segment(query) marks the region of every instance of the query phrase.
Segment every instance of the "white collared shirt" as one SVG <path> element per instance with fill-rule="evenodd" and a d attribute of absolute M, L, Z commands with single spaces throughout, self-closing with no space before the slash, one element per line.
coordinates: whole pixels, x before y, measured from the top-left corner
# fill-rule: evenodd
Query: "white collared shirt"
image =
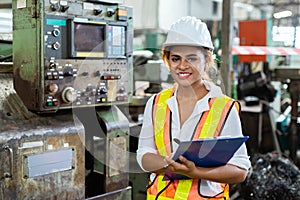
<path fill-rule="evenodd" d="M 194 130 L 203 112 L 209 109 L 208 100 L 214 97 L 223 96 L 221 88 L 209 82 L 205 81 L 204 80 L 204 84 L 207 90 L 209 90 L 208 94 L 202 98 L 203 99 L 198 100 L 192 113 L 188 119 L 184 123 L 180 129 L 180 120 L 177 100 L 176 99 L 177 89 L 174 94 L 169 100 L 168 98 L 167 103 L 172 113 L 172 124 L 171 128 L 172 138 L 176 138 L 182 141 L 187 140 L 191 140 Z M 139 141 L 137 153 L 137 161 L 142 169 L 147 172 L 142 165 L 142 159 L 143 155 L 147 153 L 151 153 L 158 154 L 155 143 L 154 138 L 154 133 L 152 121 L 152 110 L 153 100 L 155 95 L 153 95 L 148 101 L 145 108 L 143 124 L 139 138 Z M 233 137 L 242 136 L 242 129 L 239 115 L 234 106 L 227 119 L 220 136 L 231 136 Z M 244 169 L 248 170 L 251 166 L 245 143 L 243 144 L 233 157 L 228 163 L 232 164 Z M 178 144 L 172 140 L 173 151 L 175 152 L 178 147 Z"/>

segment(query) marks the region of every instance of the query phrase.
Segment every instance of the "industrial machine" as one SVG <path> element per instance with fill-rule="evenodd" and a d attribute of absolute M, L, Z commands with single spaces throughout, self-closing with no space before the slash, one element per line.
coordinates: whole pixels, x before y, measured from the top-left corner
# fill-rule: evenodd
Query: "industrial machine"
<path fill-rule="evenodd" d="M 39 112 L 54 112 L 58 110 L 77 107 L 100 106 L 128 103 L 132 92 L 132 52 L 133 26 L 132 9 L 115 3 L 109 4 L 94 0 L 80 0 L 76 1 L 66 0 L 39 0 L 15 1 L 13 3 L 13 38 L 14 88 L 28 109 Z"/>
<path fill-rule="evenodd" d="M 2 162 L 0 169 L 1 176 L 0 189 L 0 199 L 5 199 L 9 200 L 18 199 L 42 199 L 46 198 L 77 199 L 85 199 L 84 168 L 84 147 L 80 137 L 84 133 L 82 127 L 75 127 L 71 120 L 65 116 L 57 116 L 54 118 L 46 118 L 37 121 L 36 127 L 26 124 L 22 124 L 22 130 L 11 121 L 8 124 L 16 129 L 10 130 L 6 130 L 2 126 L 1 130 L 0 155 Z M 48 127 L 59 124 L 56 130 L 50 130 Z M 52 122 L 46 126 L 42 124 L 48 120 Z"/>
<path fill-rule="evenodd" d="M 0 168 L 0 199 L 106 199 L 131 199 L 132 195 L 129 183 L 129 121 L 118 106 L 129 104 L 133 91 L 133 58 L 132 54 L 133 26 L 133 12 L 131 7 L 121 5 L 123 1 L 89 0 L 30 0 L 24 1 L 12 0 L 13 20 L 13 76 L 8 76 L 9 84 L 0 96 L 0 117 L 1 121 L 0 136 L 0 158 L 5 162 Z M 0 81 L 7 77 L 0 77 Z"/>

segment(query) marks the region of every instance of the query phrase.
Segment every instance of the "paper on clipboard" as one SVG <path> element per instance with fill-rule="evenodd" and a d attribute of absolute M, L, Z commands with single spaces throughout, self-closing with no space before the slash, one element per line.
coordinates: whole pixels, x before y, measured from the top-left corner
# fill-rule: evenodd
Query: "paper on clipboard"
<path fill-rule="evenodd" d="M 196 166 L 201 167 L 215 167 L 225 165 L 233 156 L 235 152 L 239 149 L 242 144 L 248 140 L 249 136 L 242 136 L 240 137 L 232 137 L 228 138 L 224 137 L 218 137 L 214 138 L 202 139 L 190 141 L 181 141 L 178 148 L 175 153 L 172 159 L 178 161 L 180 154 L 189 160 L 194 162 Z M 182 175 L 177 174 L 173 174 L 167 171 L 164 176 L 163 180 L 178 179 L 187 179 L 189 178 Z"/>

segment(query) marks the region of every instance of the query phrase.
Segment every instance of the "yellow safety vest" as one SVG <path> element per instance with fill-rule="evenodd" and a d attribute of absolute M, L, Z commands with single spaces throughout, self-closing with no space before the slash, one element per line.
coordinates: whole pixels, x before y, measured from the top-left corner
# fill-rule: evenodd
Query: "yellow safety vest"
<path fill-rule="evenodd" d="M 154 181 L 149 184 L 147 192 L 147 200 L 155 200 L 159 193 L 159 200 L 170 200 L 174 199 L 179 200 L 203 200 L 210 199 L 208 200 L 216 199 L 229 200 L 229 184 L 220 184 L 223 192 L 213 197 L 207 197 L 199 194 L 199 188 L 200 180 L 196 179 L 180 180 L 166 181 L 162 180 L 163 175 L 157 175 Z M 236 106 L 239 111 L 240 108 L 239 103 L 224 95 L 222 97 L 212 98 L 209 102 L 210 109 L 203 113 L 195 129 L 193 139 L 215 137 L 219 135 L 223 127 L 227 117 L 232 107 Z M 174 90 L 175 89 L 171 88 L 162 91 L 156 95 L 153 104 L 153 117 L 154 135 L 156 147 L 160 155 L 167 156 L 171 154 L 171 140 L 172 142 L 171 133 L 171 121 L 170 119 L 171 113 L 167 105 L 166 100 L 173 96 Z"/>

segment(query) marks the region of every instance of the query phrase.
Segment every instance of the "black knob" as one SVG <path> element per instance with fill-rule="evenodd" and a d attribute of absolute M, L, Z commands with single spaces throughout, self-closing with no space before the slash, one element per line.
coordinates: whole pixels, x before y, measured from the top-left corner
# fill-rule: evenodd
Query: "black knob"
<path fill-rule="evenodd" d="M 51 69 L 55 69 L 56 67 L 56 63 L 55 62 L 51 62 L 49 65 L 50 70 Z"/>
<path fill-rule="evenodd" d="M 102 11 L 101 9 L 94 9 L 94 15 L 99 15 L 103 12 Z"/>
<path fill-rule="evenodd" d="M 59 4 L 57 3 L 52 4 L 50 5 L 50 9 L 53 11 L 55 11 L 59 10 Z"/>
<path fill-rule="evenodd" d="M 108 17 L 112 17 L 115 13 L 116 12 L 112 10 L 108 10 L 110 11 L 107 11 L 107 15 Z"/>
<path fill-rule="evenodd" d="M 107 91 L 106 87 L 102 87 L 98 89 L 98 92 L 101 94 L 106 94 L 107 92 Z"/>
<path fill-rule="evenodd" d="M 73 68 L 69 67 L 65 67 L 67 68 L 64 68 L 63 73 L 64 76 L 73 76 Z"/>
<path fill-rule="evenodd" d="M 67 5 L 65 6 L 61 6 L 61 9 L 60 7 L 61 12 L 64 12 L 68 10 L 69 6 Z"/>

